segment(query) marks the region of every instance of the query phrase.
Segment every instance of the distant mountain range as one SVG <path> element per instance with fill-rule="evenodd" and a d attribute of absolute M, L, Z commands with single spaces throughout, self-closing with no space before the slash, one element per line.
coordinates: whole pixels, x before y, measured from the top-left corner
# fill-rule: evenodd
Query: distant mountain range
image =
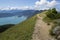
<path fill-rule="evenodd" d="M 43 10 L 38 11 L 40 10 L 0 10 L 0 18 L 5 17 L 17 16 L 19 17 L 23 16 L 27 16 L 30 17 L 39 12 L 42 12 Z"/>

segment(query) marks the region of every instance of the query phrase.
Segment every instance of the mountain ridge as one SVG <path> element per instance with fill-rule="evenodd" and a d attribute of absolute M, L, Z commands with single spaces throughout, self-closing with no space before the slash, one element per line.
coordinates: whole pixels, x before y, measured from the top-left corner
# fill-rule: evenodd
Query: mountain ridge
<path fill-rule="evenodd" d="M 36 10 L 2 10 L 4 11 L 0 11 L 0 17 L 6 17 L 17 16 L 21 17 L 22 16 L 30 16 L 35 14 L 39 12 L 43 12 L 42 11 Z"/>

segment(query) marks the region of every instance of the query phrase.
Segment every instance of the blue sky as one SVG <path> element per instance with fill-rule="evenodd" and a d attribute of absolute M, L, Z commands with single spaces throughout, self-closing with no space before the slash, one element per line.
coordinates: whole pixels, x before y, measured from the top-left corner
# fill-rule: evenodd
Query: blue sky
<path fill-rule="evenodd" d="M 8 7 L 20 7 L 20 8 L 25 8 L 26 5 L 26 8 L 29 8 L 30 7 L 32 9 L 33 8 L 33 9 L 37 7 L 37 9 L 47 8 L 47 9 L 52 7 L 56 7 L 57 8 L 60 9 L 59 7 L 60 7 L 60 3 L 59 3 L 60 2 L 60 0 L 45 0 L 45 1 L 44 0 L 0 0 L 0 8 L 8 8 Z M 46 5 L 46 6 L 43 5 Z M 48 4 L 46 5 L 46 4 Z M 43 2 L 42 1 L 43 1 Z M 59 3 L 59 4 L 58 3 Z M 52 5 L 53 4 L 53 5 Z M 38 5 L 39 5 L 39 6 Z M 48 5 L 48 6 L 47 5 Z M 44 7 L 43 6 L 44 6 Z M 46 6 L 47 6 L 47 7 Z"/>
<path fill-rule="evenodd" d="M 34 5 L 34 3 L 38 0 L 0 0 L 0 7 L 3 7 L 12 6 L 10 7 L 15 6 L 27 6 L 25 5 L 29 6 Z"/>

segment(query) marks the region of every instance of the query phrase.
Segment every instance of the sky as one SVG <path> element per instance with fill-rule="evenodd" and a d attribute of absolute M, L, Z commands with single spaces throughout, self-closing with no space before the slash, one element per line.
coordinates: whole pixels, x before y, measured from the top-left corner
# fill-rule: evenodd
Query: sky
<path fill-rule="evenodd" d="M 57 8 L 57 10 L 60 10 L 60 0 L 0 0 L 0 9 L 7 9 L 5 10 L 10 9 L 21 9 L 25 10 L 30 9 L 38 10 L 42 10 L 52 8 Z"/>

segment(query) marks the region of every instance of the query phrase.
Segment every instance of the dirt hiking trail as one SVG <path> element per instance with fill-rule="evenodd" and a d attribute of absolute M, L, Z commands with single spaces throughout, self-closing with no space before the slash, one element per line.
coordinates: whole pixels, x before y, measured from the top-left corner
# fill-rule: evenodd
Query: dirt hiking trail
<path fill-rule="evenodd" d="M 49 35 L 49 30 L 51 29 L 51 25 L 46 25 L 48 24 L 42 21 L 42 16 L 41 18 L 38 14 L 37 17 L 37 19 L 34 30 L 32 37 L 32 40 L 56 40 Z"/>

